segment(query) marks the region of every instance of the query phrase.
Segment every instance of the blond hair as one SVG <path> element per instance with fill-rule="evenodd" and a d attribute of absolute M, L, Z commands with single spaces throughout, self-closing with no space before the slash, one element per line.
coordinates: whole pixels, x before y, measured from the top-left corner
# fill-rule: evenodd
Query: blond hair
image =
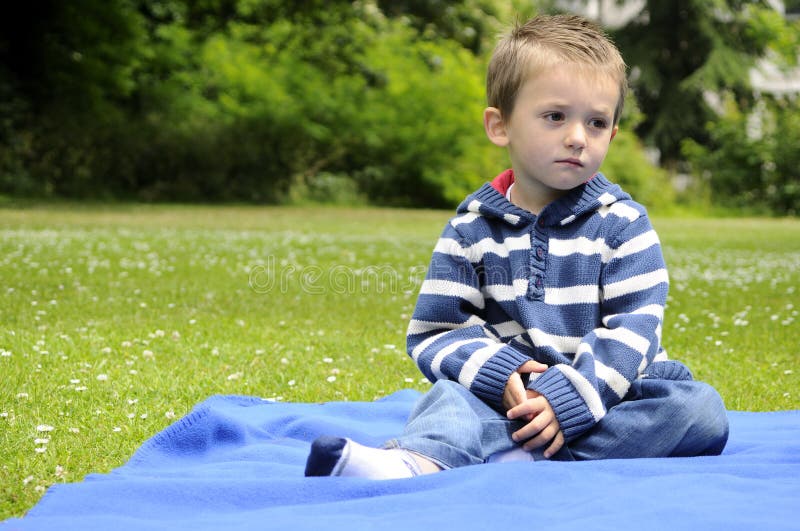
<path fill-rule="evenodd" d="M 598 26 L 581 17 L 572 15 L 536 16 L 520 26 L 518 22 L 507 35 L 496 46 L 488 68 L 487 79 L 487 97 L 489 106 L 497 108 L 504 117 L 511 116 L 518 93 L 523 84 L 541 68 L 566 63 L 577 65 L 593 72 L 609 75 L 619 86 L 619 96 L 614 115 L 614 124 L 618 124 L 627 90 L 626 65 L 618 49 Z"/>

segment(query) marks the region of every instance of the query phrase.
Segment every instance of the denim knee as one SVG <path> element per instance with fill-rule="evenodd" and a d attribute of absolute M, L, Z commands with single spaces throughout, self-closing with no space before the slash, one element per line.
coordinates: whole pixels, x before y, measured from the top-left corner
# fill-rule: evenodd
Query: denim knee
<path fill-rule="evenodd" d="M 401 436 L 387 443 L 387 447 L 399 447 L 423 455 L 445 469 L 482 463 L 491 454 L 515 446 L 511 436 L 513 424 L 458 383 L 440 379 L 422 396 L 413 409 Z"/>
<path fill-rule="evenodd" d="M 708 444 L 704 451 L 698 455 L 718 455 L 722 453 L 727 442 L 729 434 L 729 422 L 725 405 L 719 393 L 711 386 L 702 382 L 694 382 L 697 386 L 696 399 L 699 406 L 695 410 L 695 423 L 700 426 Z"/>
<path fill-rule="evenodd" d="M 683 443 L 683 451 L 679 451 L 677 455 L 719 455 L 723 450 L 727 442 L 729 433 L 729 425 L 726 408 L 720 395 L 713 387 L 703 382 L 695 381 L 681 381 L 673 383 L 680 391 L 676 395 L 683 395 L 673 404 L 676 406 L 674 423 L 685 426 L 686 433 Z"/>

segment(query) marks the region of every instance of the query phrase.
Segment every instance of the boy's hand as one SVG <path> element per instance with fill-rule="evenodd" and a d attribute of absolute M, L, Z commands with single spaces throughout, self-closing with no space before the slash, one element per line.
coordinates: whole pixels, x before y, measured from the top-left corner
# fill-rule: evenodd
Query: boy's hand
<path fill-rule="evenodd" d="M 527 400 L 532 392 L 526 389 L 521 376 L 522 374 L 541 373 L 547 370 L 548 366 L 533 360 L 529 360 L 519 367 L 516 372 L 512 373 L 505 386 L 503 397 L 503 406 L 507 411 Z"/>
<path fill-rule="evenodd" d="M 519 419 L 527 422 L 523 427 L 512 435 L 515 442 L 525 442 L 522 446 L 524 450 L 530 451 L 545 445 L 549 442 L 550 446 L 544 451 L 544 457 L 548 458 L 555 454 L 564 445 L 564 438 L 554 412 L 546 398 L 535 391 L 526 389 L 521 374 L 540 373 L 546 371 L 548 366 L 538 362 L 531 360 L 526 362 L 509 377 L 504 390 L 503 405 L 507 410 L 507 417 L 511 420 Z"/>
<path fill-rule="evenodd" d="M 534 391 L 527 390 L 529 398 L 522 403 L 508 410 L 507 414 L 508 420 L 523 419 L 528 421 L 522 428 L 512 434 L 513 440 L 518 443 L 524 442 L 521 447 L 527 452 L 549 444 L 543 455 L 546 459 L 551 457 L 564 446 L 564 437 L 555 414 L 548 400 L 542 395 Z"/>

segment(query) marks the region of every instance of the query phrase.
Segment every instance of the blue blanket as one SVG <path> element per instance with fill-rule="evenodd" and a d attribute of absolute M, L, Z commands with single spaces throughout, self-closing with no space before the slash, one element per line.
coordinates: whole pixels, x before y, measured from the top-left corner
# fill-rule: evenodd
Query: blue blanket
<path fill-rule="evenodd" d="M 731 438 L 725 453 L 720 457 L 648 459 L 570 463 L 549 462 L 505 463 L 471 467 L 406 480 L 374 481 L 351 478 L 303 478 L 303 469 L 310 441 L 321 434 L 339 434 L 375 446 L 399 432 L 418 393 L 404 390 L 374 403 L 277 404 L 250 397 L 214 396 L 199 404 L 190 414 L 144 443 L 127 464 L 107 474 L 87 476 L 81 483 L 55 485 L 23 519 L 8 519 L 0 525 L 1 530 L 249 530 L 414 530 L 418 529 L 487 530 L 586 530 L 619 529 L 675 530 L 800 529 L 800 411 L 768 413 L 730 412 Z"/>

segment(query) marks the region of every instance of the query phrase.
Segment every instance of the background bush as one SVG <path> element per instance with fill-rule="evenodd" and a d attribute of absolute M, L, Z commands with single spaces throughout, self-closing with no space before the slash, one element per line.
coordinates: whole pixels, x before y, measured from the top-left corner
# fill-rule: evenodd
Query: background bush
<path fill-rule="evenodd" d="M 502 2 L 498 0 L 377 1 L 267 0 L 107 0 L 46 0 L 34 6 L 26 4 L 0 22 L 0 194 L 19 196 L 199 202 L 366 202 L 396 206 L 449 207 L 509 165 L 506 154 L 486 141 L 482 126 L 485 67 L 496 36 L 521 10 L 524 17 L 552 2 Z M 776 139 L 797 137 L 796 104 L 772 102 L 761 114 L 769 120 L 757 142 L 741 135 L 741 127 L 762 99 L 753 97 L 740 73 L 770 46 L 790 58 L 800 38 L 774 10 L 756 1 L 729 0 L 709 6 L 689 0 L 679 0 L 674 10 L 646 2 L 653 15 L 645 26 L 638 17 L 615 35 L 632 63 L 633 98 L 603 170 L 646 205 L 664 206 L 675 200 L 668 174 L 646 158 L 642 137 L 675 169 L 675 141 L 684 137 L 682 156 L 713 185 L 712 201 L 728 205 L 752 204 L 779 213 L 797 212 L 796 154 Z M 705 89 L 730 93 L 741 110 L 721 116 L 711 112 L 700 96 Z M 693 62 L 662 60 L 680 56 L 687 45 L 701 51 Z M 641 33 L 648 36 L 647 52 L 624 36 Z M 683 108 L 696 109 L 702 123 L 686 119 Z M 733 154 L 713 165 L 705 164 L 727 149 Z M 723 67 L 733 59 L 742 67 L 731 73 Z M 677 131 L 667 137 L 652 131 Z M 674 33 L 676 24 L 688 31 Z"/>
<path fill-rule="evenodd" d="M 710 140 L 706 146 L 689 139 L 683 142 L 683 152 L 697 174 L 701 176 L 700 186 L 703 194 L 711 198 L 714 204 L 761 213 L 775 212 L 796 215 L 800 210 L 800 152 L 797 147 L 800 143 L 800 105 L 794 99 L 764 99 L 753 114 L 744 114 L 731 98 L 727 98 L 725 111 L 718 120 L 706 124 Z"/>

